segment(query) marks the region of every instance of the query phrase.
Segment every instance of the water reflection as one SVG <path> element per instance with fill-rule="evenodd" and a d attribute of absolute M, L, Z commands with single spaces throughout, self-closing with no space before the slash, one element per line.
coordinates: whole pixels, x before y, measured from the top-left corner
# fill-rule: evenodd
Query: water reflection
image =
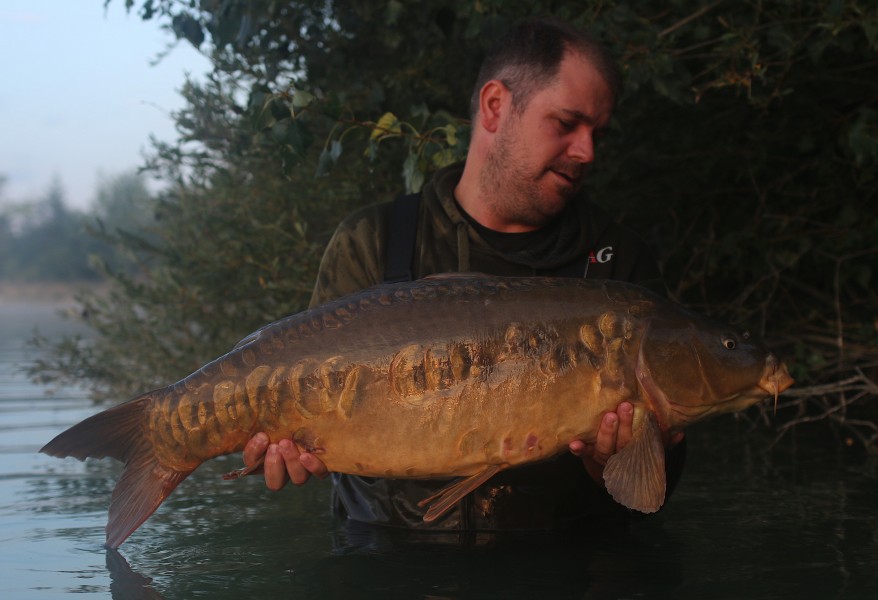
<path fill-rule="evenodd" d="M 134 571 L 122 555 L 116 550 L 109 548 L 106 552 L 106 566 L 110 576 L 110 590 L 113 600 L 165 600 L 151 585 L 152 580 Z"/>
<path fill-rule="evenodd" d="M 441 544 L 424 535 L 413 537 L 401 532 L 376 532 L 350 525 L 340 527 L 336 535 L 337 550 L 348 550 L 315 564 L 309 578 L 301 577 L 299 583 L 309 585 L 315 597 L 341 597 L 356 594 L 357 590 L 368 590 L 371 598 L 383 593 L 397 597 L 562 598 L 648 597 L 674 596 L 682 581 L 683 569 L 671 548 L 673 543 L 660 528 L 638 524 L 628 527 L 615 524 L 607 529 L 595 523 L 591 528 L 559 534 L 490 536 L 485 534 L 453 544 Z"/>
<path fill-rule="evenodd" d="M 301 546 L 301 539 L 292 540 L 285 551 L 266 540 L 273 550 L 256 550 L 261 560 L 254 562 L 251 548 L 240 548 L 239 563 L 230 565 L 220 556 L 206 549 L 184 556 L 178 551 L 162 557 L 164 566 L 181 559 L 180 568 L 171 577 L 154 579 L 133 570 L 117 551 L 108 551 L 107 565 L 113 581 L 113 598 L 161 598 L 160 589 L 170 598 L 187 597 L 203 592 L 219 598 L 262 595 L 313 598 L 470 598 L 547 598 L 674 597 L 683 580 L 683 569 L 661 529 L 613 529 L 585 537 L 566 535 L 523 536 L 461 541 L 426 535 L 411 536 L 404 532 L 343 525 L 328 534 L 336 546 L 324 552 Z M 189 574 L 193 563 L 202 564 L 198 572 Z M 227 588 L 234 577 L 234 593 Z"/>

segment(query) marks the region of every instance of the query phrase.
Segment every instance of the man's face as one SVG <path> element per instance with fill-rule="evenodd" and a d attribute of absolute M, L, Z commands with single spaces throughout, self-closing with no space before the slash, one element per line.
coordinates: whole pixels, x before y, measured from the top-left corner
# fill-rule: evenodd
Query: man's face
<path fill-rule="evenodd" d="M 581 55 L 568 53 L 562 61 L 556 82 L 534 94 L 522 112 L 508 111 L 499 125 L 481 177 L 482 196 L 489 201 L 494 212 L 514 228 L 535 228 L 543 225 L 561 212 L 566 204 L 580 189 L 589 164 L 593 161 L 595 138 L 605 130 L 610 120 L 613 98 L 609 88 L 600 74 Z"/>

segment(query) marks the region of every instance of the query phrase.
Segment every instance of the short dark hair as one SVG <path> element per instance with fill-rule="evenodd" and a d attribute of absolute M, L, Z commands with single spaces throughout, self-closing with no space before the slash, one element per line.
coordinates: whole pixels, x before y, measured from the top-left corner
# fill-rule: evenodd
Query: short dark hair
<path fill-rule="evenodd" d="M 534 94 L 552 83 L 557 77 L 561 62 L 567 52 L 574 52 L 586 58 L 602 76 L 610 89 L 614 102 L 620 94 L 622 85 L 621 75 L 607 48 L 588 33 L 555 18 L 533 18 L 518 22 L 496 42 L 485 57 L 478 75 L 471 100 L 470 112 L 473 119 L 479 111 L 479 92 L 487 82 L 494 79 L 502 81 L 512 93 L 513 107 L 519 113 L 524 110 Z"/>

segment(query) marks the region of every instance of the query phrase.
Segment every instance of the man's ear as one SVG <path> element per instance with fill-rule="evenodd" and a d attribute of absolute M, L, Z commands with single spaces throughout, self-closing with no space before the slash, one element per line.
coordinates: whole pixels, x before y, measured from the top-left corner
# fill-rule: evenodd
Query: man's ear
<path fill-rule="evenodd" d="M 490 80 L 481 88 L 479 96 L 479 112 L 478 117 L 479 123 L 483 129 L 492 133 L 496 132 L 501 118 L 506 111 L 510 110 L 511 104 L 511 93 L 507 87 L 499 80 Z"/>

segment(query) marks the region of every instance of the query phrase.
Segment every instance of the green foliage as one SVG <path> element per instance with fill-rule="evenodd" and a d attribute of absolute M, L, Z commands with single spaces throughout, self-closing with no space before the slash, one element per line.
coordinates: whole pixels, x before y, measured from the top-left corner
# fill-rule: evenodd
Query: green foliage
<path fill-rule="evenodd" d="M 866 446 L 878 444 L 873 407 L 852 401 L 875 396 L 878 332 L 875 325 L 878 213 L 876 209 L 878 8 L 867 0 L 729 2 L 604 0 L 588 2 L 538 0 L 534 2 L 415 0 L 408 2 L 250 2 L 243 0 L 126 0 L 126 5 L 212 55 L 216 70 L 206 82 L 186 87 L 187 108 L 177 115 L 180 140 L 158 144 L 150 165 L 173 189 L 162 201 L 149 264 L 137 278 L 120 278 L 119 295 L 88 307 L 106 323 L 88 364 L 113 363 L 106 375 L 87 375 L 94 384 L 110 390 L 112 378 L 127 377 L 130 385 L 164 382 L 205 361 L 259 324 L 304 306 L 321 247 L 338 219 L 355 205 L 387 199 L 403 189 L 417 189 L 432 170 L 466 154 L 470 89 L 484 50 L 513 20 L 533 14 L 551 14 L 589 28 L 615 51 L 626 77 L 611 136 L 600 150 L 589 184 L 595 198 L 656 245 L 673 295 L 679 300 L 761 332 L 791 360 L 801 387 L 828 385 L 858 376 L 859 387 L 835 387 L 836 400 L 817 411 L 858 425 L 853 429 Z M 72 363 L 83 356 L 77 350 L 60 354 Z M 808 408 L 807 397 L 781 416 Z M 128 338 L 113 330 L 133 328 Z"/>

